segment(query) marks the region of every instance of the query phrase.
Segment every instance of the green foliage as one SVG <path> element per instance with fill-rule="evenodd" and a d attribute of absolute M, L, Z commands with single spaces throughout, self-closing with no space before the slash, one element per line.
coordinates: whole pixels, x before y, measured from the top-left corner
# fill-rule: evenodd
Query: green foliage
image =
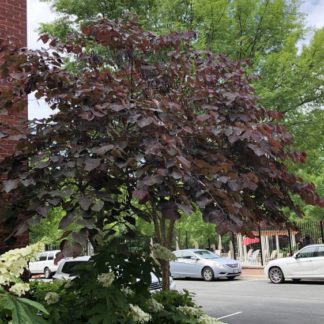
<path fill-rule="evenodd" d="M 48 293 L 57 293 L 59 297 L 58 303 L 46 305 L 49 315 L 46 320 L 49 323 L 79 323 L 82 321 L 104 323 L 135 323 L 129 315 L 129 307 L 128 303 L 132 305 L 139 305 L 143 311 L 151 316 L 149 323 L 156 324 L 163 324 L 167 323 L 174 324 L 194 324 L 203 323 L 197 315 L 191 315 L 179 309 L 188 307 L 191 312 L 193 309 L 195 314 L 202 314 L 202 310 L 197 307 L 193 301 L 192 294 L 185 290 L 183 292 L 173 291 L 163 291 L 152 294 L 146 294 L 143 299 L 143 295 L 135 292 L 129 288 L 121 290 L 113 287 L 104 289 L 90 279 L 90 283 L 84 284 L 82 289 L 74 279 L 72 282 L 35 282 L 31 284 L 31 297 L 40 303 L 44 303 Z M 90 294 L 89 286 L 96 286 L 96 290 Z M 111 317 L 108 316 L 110 312 L 115 314 Z M 108 308 L 109 303 L 114 310 Z M 156 301 L 159 307 L 154 307 Z"/>
<path fill-rule="evenodd" d="M 49 245 L 54 244 L 59 245 L 61 238 L 62 240 L 63 230 L 59 229 L 59 225 L 62 219 L 67 213 L 61 208 L 54 208 L 47 214 L 49 215 L 45 218 L 44 218 L 38 223 L 30 226 L 29 239 L 31 243 L 35 243 L 41 240 L 45 244 Z"/>
<path fill-rule="evenodd" d="M 233 59 L 241 59 L 248 60 L 251 65 L 250 72 L 262 77 L 253 83 L 263 105 L 269 108 L 274 108 L 284 112 L 289 112 L 288 117 L 292 118 L 299 113 L 299 108 L 306 107 L 319 108 L 323 101 L 322 79 L 323 71 L 323 29 L 315 30 L 313 37 L 309 45 L 305 45 L 298 52 L 298 45 L 309 31 L 304 24 L 304 15 L 300 12 L 300 0 L 275 0 L 271 1 L 239 0 L 232 1 L 222 0 L 213 1 L 209 0 L 184 0 L 118 1 L 90 1 L 50 0 L 55 10 L 70 17 L 74 16 L 81 20 L 94 18 L 98 15 L 112 18 L 119 17 L 123 10 L 130 10 L 137 14 L 144 27 L 161 33 L 183 30 L 195 30 L 197 34 L 196 46 L 201 49 L 209 49 L 217 53 L 222 53 Z M 49 27 L 47 31 L 54 35 L 61 36 Z M 51 25 L 63 26 L 60 22 Z"/>
<path fill-rule="evenodd" d="M 197 209 L 190 215 L 182 215 L 178 222 L 176 223 L 176 227 L 175 232 L 178 238 L 179 242 L 180 248 L 184 248 L 186 244 L 186 238 L 191 247 L 196 244 L 200 247 L 206 248 L 209 241 L 212 245 L 216 240 L 216 231 L 215 224 L 207 223 L 203 220 L 202 213 Z"/>
<path fill-rule="evenodd" d="M 301 169 L 300 168 L 296 173 L 308 181 L 313 183 L 316 187 L 319 194 L 319 195 L 324 196 L 324 167 L 320 168 L 316 174 L 310 174 L 305 172 L 305 170 Z M 311 219 L 316 220 L 324 220 L 324 209 L 317 206 L 308 205 L 304 204 L 303 208 L 305 215 L 305 219 L 306 221 Z M 296 196 L 295 199 L 299 199 Z M 298 202 L 301 203 L 302 205 L 302 202 Z"/>
<path fill-rule="evenodd" d="M 185 306 L 192 307 L 196 306 L 192 299 L 192 294 L 185 290 L 183 292 L 173 291 L 164 291 L 154 294 L 154 299 L 155 299 L 164 306 L 164 310 L 157 314 L 153 314 L 152 323 L 161 324 L 168 323 L 172 324 L 181 323 L 198 323 L 197 319 L 185 315 L 179 311 L 178 307 Z"/>
<path fill-rule="evenodd" d="M 74 324 L 86 322 L 93 323 L 137 323 L 137 318 L 144 316 L 147 320 L 142 322 L 148 322 L 153 324 L 166 323 L 200 323 L 200 318 L 203 313 L 194 303 L 191 294 L 187 291 L 181 292 L 173 291 L 150 294 L 148 288 L 151 281 L 151 272 L 155 267 L 153 260 L 148 257 L 148 246 L 135 250 L 128 249 L 128 245 L 117 239 L 101 249 L 98 254 L 92 257 L 90 262 L 75 266 L 73 270 L 77 277 L 73 281 L 32 282 L 29 297 L 33 300 L 45 304 L 49 314 L 43 316 L 43 320 L 49 323 L 64 323 Z M 112 278 L 106 286 L 104 276 Z M 57 296 L 53 303 L 49 297 L 49 295 Z"/>
<path fill-rule="evenodd" d="M 45 305 L 48 312 L 46 319 L 47 322 L 55 324 L 56 323 L 65 322 L 62 320 L 67 320 L 78 316 L 77 312 L 73 306 L 77 301 L 78 295 L 76 291 L 71 290 L 67 290 L 65 287 L 69 285 L 69 282 L 59 281 L 48 282 L 38 281 L 30 281 L 30 287 L 29 298 L 36 301 L 41 304 Z M 54 293 L 58 294 L 59 298 L 58 303 L 48 304 L 45 299 L 48 293 Z"/>
<path fill-rule="evenodd" d="M 194 295 L 187 290 L 183 290 L 183 292 L 179 292 L 174 290 L 172 291 L 162 291 L 155 294 L 154 296 L 156 300 L 164 305 L 166 310 L 174 310 L 174 307 L 183 306 L 187 306 L 192 307 L 196 306 L 193 300 Z"/>
<path fill-rule="evenodd" d="M 49 314 L 42 304 L 25 298 L 15 296 L 11 294 L 0 288 L 0 323 L 7 323 L 12 321 L 12 324 L 38 324 L 47 323 L 41 318 L 41 314 L 47 315 Z"/>
<path fill-rule="evenodd" d="M 156 16 L 155 12 L 157 7 L 155 0 L 117 0 L 113 1 L 109 0 L 41 0 L 52 4 L 52 8 L 63 15 L 63 18 L 60 18 L 60 21 L 64 20 L 64 24 L 72 26 L 74 22 L 83 21 L 101 18 L 119 18 L 126 11 L 136 13 L 139 17 L 142 24 L 146 25 L 149 17 L 152 15 Z M 60 36 L 60 33 L 53 28 L 51 24 L 43 26 L 43 30 L 53 35 Z"/>

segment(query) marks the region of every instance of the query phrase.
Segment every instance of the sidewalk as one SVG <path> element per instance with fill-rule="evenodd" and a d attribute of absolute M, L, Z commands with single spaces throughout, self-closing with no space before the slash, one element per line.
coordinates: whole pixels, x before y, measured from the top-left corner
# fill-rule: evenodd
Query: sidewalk
<path fill-rule="evenodd" d="M 255 267 L 253 268 L 249 267 L 243 267 L 242 270 L 241 278 L 249 278 L 264 279 L 265 277 L 263 269 L 264 268 L 258 267 L 259 268 Z"/>

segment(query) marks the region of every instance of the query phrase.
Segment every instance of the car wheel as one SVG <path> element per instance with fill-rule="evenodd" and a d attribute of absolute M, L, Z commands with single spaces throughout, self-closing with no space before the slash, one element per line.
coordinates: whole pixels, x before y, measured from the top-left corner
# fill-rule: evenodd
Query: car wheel
<path fill-rule="evenodd" d="M 50 279 L 51 277 L 51 272 L 49 268 L 47 266 L 44 270 L 44 276 L 46 279 Z"/>
<path fill-rule="evenodd" d="M 209 267 L 205 267 L 202 271 L 202 276 L 205 281 L 212 281 L 214 279 L 214 275 L 213 270 Z"/>
<path fill-rule="evenodd" d="M 272 267 L 269 271 L 269 278 L 272 283 L 277 284 L 282 283 L 285 279 L 282 270 L 278 267 Z"/>

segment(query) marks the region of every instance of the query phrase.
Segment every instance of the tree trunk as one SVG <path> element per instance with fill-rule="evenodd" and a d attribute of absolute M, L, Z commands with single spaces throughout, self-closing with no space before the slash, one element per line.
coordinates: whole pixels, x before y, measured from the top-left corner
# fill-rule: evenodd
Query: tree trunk
<path fill-rule="evenodd" d="M 175 223 L 175 219 L 167 219 L 160 213 L 155 212 L 152 216 L 153 216 L 153 220 L 156 240 L 162 246 L 168 249 L 171 249 Z M 162 290 L 170 290 L 170 268 L 169 261 L 160 259 L 158 259 L 161 268 L 162 276 Z"/>
<path fill-rule="evenodd" d="M 159 262 L 161 267 L 162 277 L 162 289 L 165 290 L 169 290 L 170 286 L 170 281 L 169 261 L 161 260 L 160 258 Z"/>

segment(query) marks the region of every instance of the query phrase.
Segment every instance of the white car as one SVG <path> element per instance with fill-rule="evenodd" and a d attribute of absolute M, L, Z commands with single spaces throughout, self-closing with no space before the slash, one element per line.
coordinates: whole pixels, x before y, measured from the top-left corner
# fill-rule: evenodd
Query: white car
<path fill-rule="evenodd" d="M 60 250 L 53 250 L 51 251 L 45 251 L 41 253 L 38 254 L 37 257 L 36 261 L 33 261 L 29 263 L 29 271 L 31 275 L 36 274 L 44 274 L 45 279 L 49 279 L 56 271 L 58 267 L 58 265 L 55 261 L 56 254 L 60 252 Z"/>
<path fill-rule="evenodd" d="M 58 268 L 54 276 L 53 275 L 53 279 L 60 280 L 73 280 L 75 277 L 74 267 L 77 265 L 81 264 L 90 260 L 90 256 L 80 256 L 82 257 L 71 258 L 67 258 L 60 261 Z M 161 290 L 162 286 L 162 283 L 160 279 L 153 273 L 151 273 L 151 278 L 150 291 L 153 292 Z M 170 289 L 175 290 L 176 288 L 175 284 L 171 276 L 170 279 Z"/>
<path fill-rule="evenodd" d="M 276 284 L 284 282 L 285 279 L 291 279 L 295 281 L 298 281 L 302 279 L 324 279 L 324 244 L 316 244 L 314 245 L 309 245 L 303 248 L 297 252 L 291 257 L 283 258 L 270 261 L 267 265 L 264 270 L 265 274 L 269 278 L 271 282 Z"/>

